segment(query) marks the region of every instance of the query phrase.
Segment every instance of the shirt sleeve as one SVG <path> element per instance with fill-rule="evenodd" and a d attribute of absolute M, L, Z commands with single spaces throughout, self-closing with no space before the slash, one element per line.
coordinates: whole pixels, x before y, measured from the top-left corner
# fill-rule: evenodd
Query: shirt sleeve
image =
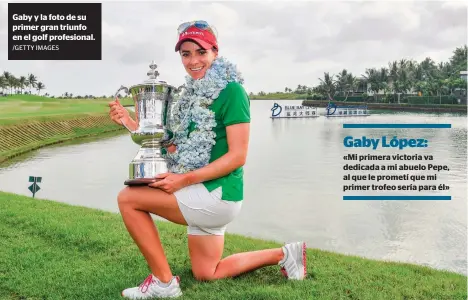
<path fill-rule="evenodd" d="M 237 83 L 231 83 L 227 86 L 228 90 L 228 93 L 226 101 L 223 108 L 223 122 L 224 126 L 229 126 L 234 124 L 245 123 L 249 123 L 251 119 L 250 114 L 250 100 L 247 93 L 243 87 L 243 86 Z"/>

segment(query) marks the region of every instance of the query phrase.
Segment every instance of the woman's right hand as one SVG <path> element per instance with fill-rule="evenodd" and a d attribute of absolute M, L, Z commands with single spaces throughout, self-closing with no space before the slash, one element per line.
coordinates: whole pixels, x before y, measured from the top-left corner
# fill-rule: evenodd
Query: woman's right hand
<path fill-rule="evenodd" d="M 119 125 L 125 125 L 123 124 L 122 123 L 122 119 L 125 124 L 129 124 L 131 123 L 131 119 L 129 114 L 127 110 L 120 104 L 118 97 L 115 100 L 109 103 L 110 110 L 109 115 L 112 121 Z"/>

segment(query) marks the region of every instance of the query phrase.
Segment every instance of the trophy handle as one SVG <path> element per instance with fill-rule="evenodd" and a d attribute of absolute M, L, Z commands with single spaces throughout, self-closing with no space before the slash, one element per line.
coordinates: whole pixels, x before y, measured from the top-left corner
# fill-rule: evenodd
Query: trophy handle
<path fill-rule="evenodd" d="M 116 92 L 114 95 L 114 99 L 117 98 L 118 93 L 122 90 L 124 90 L 127 95 L 129 91 L 128 88 L 122 85 L 121 86 Z"/>
<path fill-rule="evenodd" d="M 123 85 L 121 85 L 121 86 L 116 92 L 114 95 L 114 99 L 118 98 L 117 97 L 117 96 L 121 90 L 124 90 L 127 95 L 129 91 L 128 88 Z M 125 123 L 121 118 L 120 120 L 122 124 L 129 132 L 133 132 Z"/>
<path fill-rule="evenodd" d="M 124 119 L 120 119 L 120 120 L 122 124 L 129 132 L 133 132 L 133 130 L 132 130 L 127 126 L 123 120 Z"/>

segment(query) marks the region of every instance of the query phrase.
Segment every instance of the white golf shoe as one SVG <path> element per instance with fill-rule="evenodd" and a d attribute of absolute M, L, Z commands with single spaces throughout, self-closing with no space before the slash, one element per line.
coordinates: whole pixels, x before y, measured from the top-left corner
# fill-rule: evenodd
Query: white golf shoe
<path fill-rule="evenodd" d="M 283 259 L 278 263 L 281 267 L 281 271 L 285 277 L 291 280 L 301 280 L 305 278 L 306 274 L 306 242 L 297 242 L 284 245 L 282 248 L 284 255 Z"/>
<path fill-rule="evenodd" d="M 156 277 L 150 274 L 140 286 L 126 289 L 122 291 L 122 297 L 129 299 L 149 299 L 172 298 L 182 296 L 182 292 L 180 288 L 180 278 L 175 275 L 169 283 L 163 283 Z"/>

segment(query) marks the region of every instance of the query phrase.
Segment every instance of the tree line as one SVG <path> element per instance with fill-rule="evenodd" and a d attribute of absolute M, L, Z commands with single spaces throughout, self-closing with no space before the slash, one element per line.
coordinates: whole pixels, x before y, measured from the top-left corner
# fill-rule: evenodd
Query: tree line
<path fill-rule="evenodd" d="M 408 94 L 420 96 L 434 96 L 453 95 L 455 90 L 466 89 L 466 81 L 461 78 L 460 71 L 467 71 L 467 45 L 455 49 L 448 61 L 436 63 L 432 58 L 428 57 L 419 62 L 413 59 L 401 59 L 397 61 L 388 62 L 388 66 L 366 68 L 364 72 L 361 76 L 356 76 L 346 69 L 344 69 L 336 75 L 329 72 L 324 72 L 324 76 L 319 79 L 319 84 L 314 86 L 303 85 L 299 84 L 294 90 L 286 86 L 283 93 L 291 93 L 308 96 L 317 96 L 324 99 L 333 100 L 338 96 L 343 97 L 345 101 L 350 96 L 360 95 L 363 98 L 367 98 L 369 93 L 375 98 L 389 98 L 396 99 L 399 94 Z M 267 96 L 268 94 L 262 91 L 257 96 Z M 277 95 L 282 92 L 276 92 Z M 252 92 L 251 95 L 256 96 Z"/>
<path fill-rule="evenodd" d="M 0 76 L 0 87 L 2 90 L 2 94 L 17 94 L 22 93 L 31 94 L 31 89 L 36 89 L 39 95 L 41 90 L 45 89 L 45 85 L 38 80 L 37 76 L 33 74 L 29 74 L 26 76 L 20 76 L 18 77 L 7 71 L 4 71 Z"/>
<path fill-rule="evenodd" d="M 325 71 L 323 77 L 319 79 L 319 84 L 314 86 L 298 85 L 294 90 L 286 86 L 283 92 L 276 92 L 275 95 L 294 94 L 308 98 L 333 100 L 337 97 L 344 97 L 344 102 L 350 96 L 358 95 L 366 99 L 370 93 L 375 101 L 379 98 L 392 102 L 402 94 L 406 94 L 422 96 L 440 96 L 453 95 L 455 90 L 464 90 L 466 95 L 466 81 L 461 78 L 460 71 L 467 71 L 467 45 L 455 49 L 448 61 L 436 63 L 430 56 L 419 62 L 413 59 L 404 59 L 388 62 L 388 66 L 366 68 L 362 76 L 356 76 L 344 68 L 336 75 Z M 18 77 L 5 70 L 0 76 L 0 87 L 3 94 L 23 93 L 30 94 L 32 89 L 36 89 L 39 96 L 41 90 L 45 89 L 45 85 L 33 74 Z M 91 95 L 73 97 L 73 93 L 66 93 L 61 96 L 67 98 L 97 98 Z M 257 94 L 250 93 L 250 97 L 259 96 L 267 96 L 273 94 L 262 91 Z M 180 93 L 181 86 L 176 90 Z"/>
<path fill-rule="evenodd" d="M 18 77 L 7 71 L 4 71 L 0 76 L 0 95 L 25 94 L 32 94 L 32 89 L 36 89 L 38 95 L 40 95 L 40 91 L 46 88 L 42 82 L 38 81 L 38 77 L 33 74 L 29 74 L 26 76 L 18 76 Z M 84 95 L 74 95 L 73 93 L 65 92 L 59 97 L 65 99 L 86 99 L 109 98 L 113 98 L 115 95 L 103 95 L 99 97 L 92 95 L 88 94 Z M 176 88 L 175 92 L 180 93 L 184 85 L 183 85 Z M 120 93 L 116 96 L 119 98 L 128 97 L 128 95 L 123 95 Z M 43 95 L 47 97 L 55 98 L 55 96 L 51 96 L 47 93 Z"/>

